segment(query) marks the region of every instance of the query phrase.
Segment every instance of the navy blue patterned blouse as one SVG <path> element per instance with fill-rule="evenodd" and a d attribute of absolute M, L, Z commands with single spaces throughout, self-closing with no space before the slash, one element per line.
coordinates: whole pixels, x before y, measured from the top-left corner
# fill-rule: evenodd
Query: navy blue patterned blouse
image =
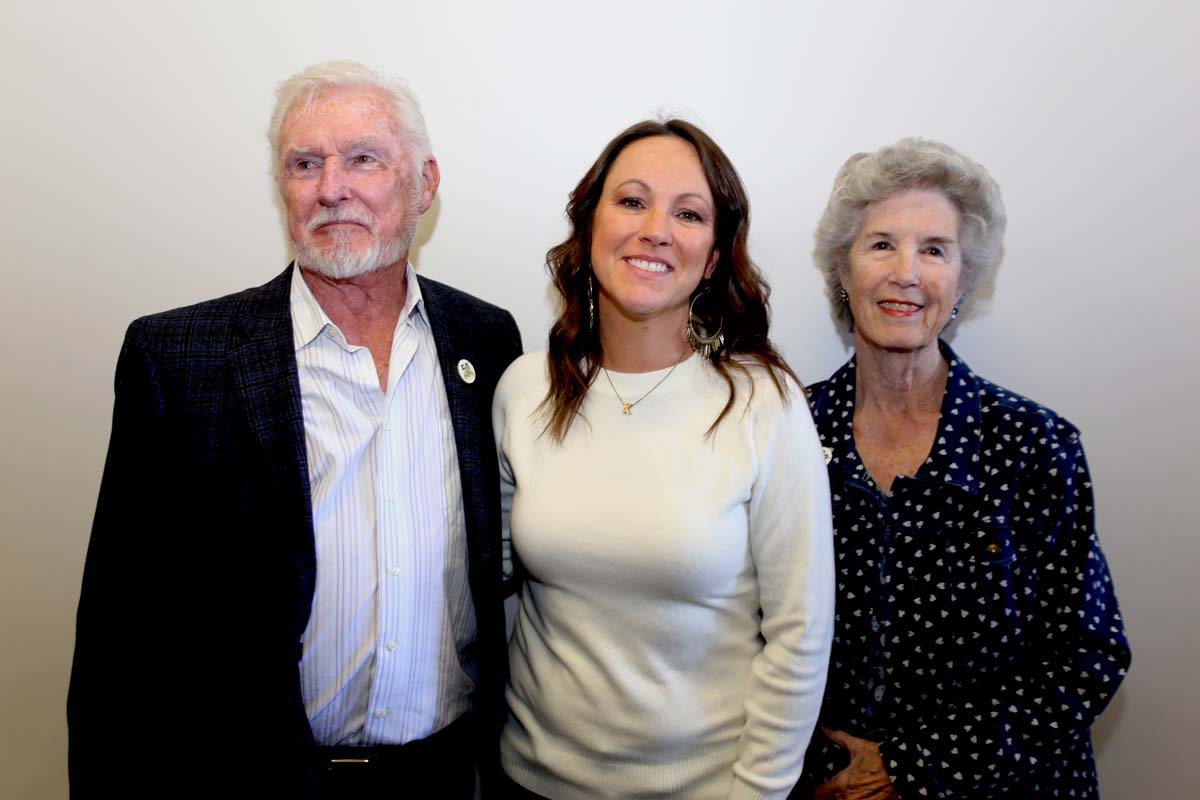
<path fill-rule="evenodd" d="M 943 342 L 940 350 L 950 366 L 935 444 L 915 477 L 896 476 L 890 496 L 881 492 L 857 455 L 852 432 L 856 375 L 854 358 L 829 380 L 810 387 L 815 421 L 826 450 L 832 494 L 837 562 L 835 638 L 821 724 L 877 742 L 900 798 L 1095 798 L 1097 790 L 1089 727 L 1112 698 L 1131 660 L 1110 575 L 1094 529 L 1092 487 L 1077 429 L 1053 412 L 976 376 Z M 818 785 L 846 766 L 849 758 L 818 731 L 806 759 L 806 780 Z"/>

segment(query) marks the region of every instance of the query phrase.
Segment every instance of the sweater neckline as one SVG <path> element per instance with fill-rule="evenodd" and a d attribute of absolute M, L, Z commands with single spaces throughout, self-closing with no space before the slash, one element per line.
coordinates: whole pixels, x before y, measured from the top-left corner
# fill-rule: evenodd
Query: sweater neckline
<path fill-rule="evenodd" d="M 661 381 L 663 384 L 654 389 L 653 396 L 672 394 L 691 386 L 703 365 L 703 360 L 694 352 L 676 365 L 649 372 L 639 373 L 626 373 L 608 370 L 608 381 L 599 373 L 588 390 L 617 400 L 617 391 L 623 398 L 638 397 L 648 391 Z M 666 376 L 674 367 L 676 373 Z"/>

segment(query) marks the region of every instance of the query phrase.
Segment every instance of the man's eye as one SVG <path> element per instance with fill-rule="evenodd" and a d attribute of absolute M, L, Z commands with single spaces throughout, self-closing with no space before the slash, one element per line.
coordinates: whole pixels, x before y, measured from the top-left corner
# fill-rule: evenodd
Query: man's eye
<path fill-rule="evenodd" d="M 927 252 L 931 255 L 938 257 L 940 257 L 944 255 L 942 248 L 934 246 L 927 248 Z"/>
<path fill-rule="evenodd" d="M 375 163 L 376 159 L 372 156 L 367 154 L 360 154 L 352 157 L 352 162 L 358 164 L 366 164 Z"/>

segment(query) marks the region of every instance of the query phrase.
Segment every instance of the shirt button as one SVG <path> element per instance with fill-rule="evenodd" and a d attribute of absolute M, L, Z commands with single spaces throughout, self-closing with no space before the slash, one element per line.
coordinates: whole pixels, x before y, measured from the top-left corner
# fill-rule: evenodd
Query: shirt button
<path fill-rule="evenodd" d="M 393 576 L 399 576 L 401 573 L 401 568 L 398 566 L 393 566 L 389 569 L 389 573 Z"/>
<path fill-rule="evenodd" d="M 396 650 L 398 646 L 397 642 L 393 641 L 386 642 L 386 648 L 388 651 L 392 651 Z"/>
<path fill-rule="evenodd" d="M 389 709 L 385 708 L 377 711 L 375 713 L 376 716 L 381 719 L 387 717 L 389 713 Z"/>

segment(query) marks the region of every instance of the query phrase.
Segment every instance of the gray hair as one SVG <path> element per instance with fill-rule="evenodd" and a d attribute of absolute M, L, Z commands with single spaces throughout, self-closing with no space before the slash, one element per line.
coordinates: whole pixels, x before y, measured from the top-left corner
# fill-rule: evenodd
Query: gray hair
<path fill-rule="evenodd" d="M 859 153 L 850 157 L 838 172 L 830 198 L 817 227 L 813 255 L 816 264 L 825 276 L 827 293 L 837 320 L 853 331 L 853 319 L 847 302 L 838 297 L 851 246 L 858 235 L 865 207 L 904 190 L 921 189 L 939 191 L 956 207 L 961 217 L 962 279 L 964 297 L 1000 265 L 1006 226 L 1006 215 L 999 186 L 983 167 L 944 144 L 920 138 L 907 138 L 871 153 Z"/>
<path fill-rule="evenodd" d="M 414 167 L 414 176 L 420 178 L 425 160 L 433 153 L 424 119 L 415 96 L 403 80 L 385 76 L 361 64 L 351 61 L 332 61 L 313 65 L 282 82 L 276 89 L 276 104 L 271 118 L 268 135 L 272 153 L 272 173 L 278 183 L 281 166 L 281 130 L 288 115 L 294 108 L 309 109 L 325 90 L 337 88 L 369 88 L 381 92 L 389 103 L 395 126 L 395 131 Z"/>

